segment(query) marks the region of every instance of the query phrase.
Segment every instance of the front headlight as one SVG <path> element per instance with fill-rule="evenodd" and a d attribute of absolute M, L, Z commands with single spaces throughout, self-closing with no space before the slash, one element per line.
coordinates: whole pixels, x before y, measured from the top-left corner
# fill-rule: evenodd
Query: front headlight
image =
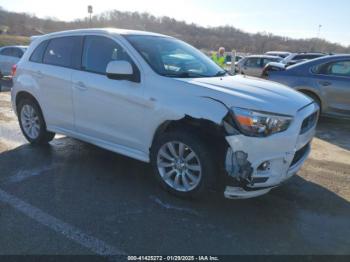
<path fill-rule="evenodd" d="M 240 129 L 242 133 L 248 136 L 252 136 L 257 137 L 267 136 L 287 130 L 293 118 L 290 116 L 281 115 L 250 110 L 241 108 L 232 108 L 235 120 Z"/>

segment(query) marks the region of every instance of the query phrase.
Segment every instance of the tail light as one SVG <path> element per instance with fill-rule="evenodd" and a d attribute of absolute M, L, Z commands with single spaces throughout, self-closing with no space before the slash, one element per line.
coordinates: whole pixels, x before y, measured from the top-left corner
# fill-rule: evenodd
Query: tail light
<path fill-rule="evenodd" d="M 16 64 L 12 66 L 11 75 L 13 78 L 15 76 L 17 68 L 17 65 Z"/>

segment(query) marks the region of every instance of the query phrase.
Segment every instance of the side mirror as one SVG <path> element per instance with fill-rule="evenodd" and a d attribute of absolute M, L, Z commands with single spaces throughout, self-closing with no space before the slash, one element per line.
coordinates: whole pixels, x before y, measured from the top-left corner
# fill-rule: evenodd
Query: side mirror
<path fill-rule="evenodd" d="M 108 63 L 106 70 L 107 77 L 111 79 L 120 80 L 127 80 L 134 81 L 135 77 L 134 75 L 133 68 L 130 62 L 120 60 L 122 61 L 112 61 Z"/>

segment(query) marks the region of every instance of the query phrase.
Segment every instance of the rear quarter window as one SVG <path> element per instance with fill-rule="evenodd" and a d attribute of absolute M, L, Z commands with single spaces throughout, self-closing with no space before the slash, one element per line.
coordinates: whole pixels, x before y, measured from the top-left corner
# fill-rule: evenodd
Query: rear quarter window
<path fill-rule="evenodd" d="M 29 60 L 33 62 L 42 63 L 44 53 L 46 49 L 48 42 L 48 40 L 46 40 L 41 43 L 36 47 Z"/>

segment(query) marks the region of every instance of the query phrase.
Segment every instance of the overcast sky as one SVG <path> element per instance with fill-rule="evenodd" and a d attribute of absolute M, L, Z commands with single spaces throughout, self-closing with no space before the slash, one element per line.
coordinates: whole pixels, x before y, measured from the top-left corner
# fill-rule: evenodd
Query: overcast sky
<path fill-rule="evenodd" d="M 131 11 L 148 12 L 157 16 L 168 16 L 191 23 L 195 23 L 204 26 L 231 25 L 248 32 L 270 32 L 275 34 L 297 38 L 311 38 L 317 36 L 319 25 L 322 25 L 320 37 L 335 42 L 350 46 L 350 0 L 344 0 L 223 0 L 106 0 L 65 0 L 53 1 L 21 0 L 0 0 L 0 6 L 10 11 L 23 12 L 28 12 L 41 17 L 54 17 L 61 20 L 72 20 L 85 17 L 87 13 L 87 5 L 93 5 L 95 14 L 114 9 L 122 11 Z"/>

